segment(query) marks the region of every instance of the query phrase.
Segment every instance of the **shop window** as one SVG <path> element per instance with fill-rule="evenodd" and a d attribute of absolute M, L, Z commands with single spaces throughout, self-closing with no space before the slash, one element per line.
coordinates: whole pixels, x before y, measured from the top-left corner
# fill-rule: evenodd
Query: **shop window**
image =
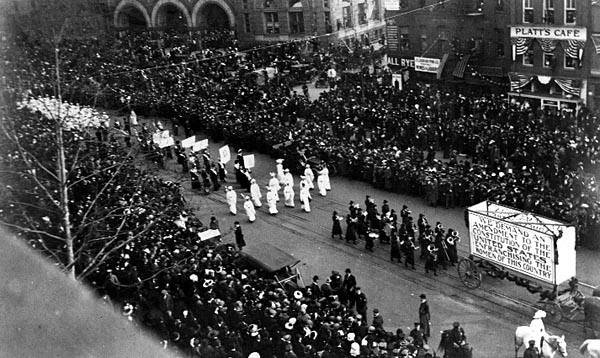
<path fill-rule="evenodd" d="M 572 25 L 576 24 L 576 0 L 565 0 L 565 24 L 572 24 Z"/>
<path fill-rule="evenodd" d="M 528 66 L 532 66 L 534 65 L 533 56 L 533 50 L 529 49 L 524 55 L 523 53 L 523 65 Z"/>
<path fill-rule="evenodd" d="M 323 0 L 323 7 L 325 8 L 329 8 L 330 6 L 329 0 Z"/>
<path fill-rule="evenodd" d="M 577 66 L 577 59 L 565 55 L 564 58 L 564 68 L 567 69 L 575 69 Z"/>
<path fill-rule="evenodd" d="M 556 60 L 554 54 L 550 53 L 543 53 L 543 67 L 546 68 L 554 68 Z"/>
<path fill-rule="evenodd" d="M 249 7 L 249 5 L 248 0 L 243 0 L 243 9 L 248 9 Z"/>
<path fill-rule="evenodd" d="M 497 11 L 501 11 L 504 10 L 504 0 L 497 0 L 496 3 L 496 9 Z"/>
<path fill-rule="evenodd" d="M 267 34 L 279 34 L 280 32 L 278 16 L 278 13 L 274 12 L 266 12 L 265 14 L 264 12 L 265 18 L 265 30 Z"/>
<path fill-rule="evenodd" d="M 553 24 L 555 23 L 554 12 L 554 0 L 544 0 L 543 4 L 544 6 L 544 13 L 543 22 L 546 24 Z"/>
<path fill-rule="evenodd" d="M 345 28 L 349 28 L 352 27 L 351 7 L 349 6 L 347 6 L 343 8 L 343 25 Z"/>
<path fill-rule="evenodd" d="M 534 15 L 533 0 L 523 0 L 523 23 L 533 23 L 534 21 Z"/>
<path fill-rule="evenodd" d="M 331 23 L 331 16 L 329 11 L 325 11 L 324 14 L 325 20 L 325 24 L 326 32 L 328 33 L 332 33 L 333 31 Z"/>

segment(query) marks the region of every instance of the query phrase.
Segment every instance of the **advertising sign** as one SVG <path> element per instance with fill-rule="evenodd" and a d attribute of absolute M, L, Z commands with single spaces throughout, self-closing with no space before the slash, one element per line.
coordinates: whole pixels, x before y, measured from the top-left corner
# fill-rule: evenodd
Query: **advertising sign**
<path fill-rule="evenodd" d="M 530 213 L 488 202 L 484 202 L 468 208 L 470 247 L 470 252 L 474 256 L 541 281 L 554 284 L 559 284 L 575 276 L 575 228 L 560 222 L 541 217 Z"/>
<path fill-rule="evenodd" d="M 415 71 L 426 72 L 431 73 L 435 73 L 437 74 L 439 66 L 440 66 L 440 59 L 434 58 L 415 57 L 414 59 L 415 67 Z"/>
<path fill-rule="evenodd" d="M 574 27 L 566 26 L 562 27 L 546 26 L 511 26 L 510 31 L 510 36 L 514 37 L 546 39 L 567 40 L 587 41 L 587 29 L 584 27 Z"/>

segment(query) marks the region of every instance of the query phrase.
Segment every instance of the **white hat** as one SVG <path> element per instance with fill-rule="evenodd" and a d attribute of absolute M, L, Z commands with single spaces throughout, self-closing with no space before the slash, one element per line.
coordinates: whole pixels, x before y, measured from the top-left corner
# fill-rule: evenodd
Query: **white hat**
<path fill-rule="evenodd" d="M 360 354 L 360 346 L 358 342 L 353 342 L 351 345 L 350 351 L 350 355 L 354 357 L 359 356 Z"/>
<path fill-rule="evenodd" d="M 280 164 L 283 163 L 284 159 L 276 159 L 276 163 Z"/>
<path fill-rule="evenodd" d="M 546 313 L 545 311 L 539 310 L 537 311 L 536 311 L 533 317 L 533 319 L 545 318 L 547 314 Z"/>
<path fill-rule="evenodd" d="M 349 333 L 348 333 L 346 338 L 347 338 L 348 341 L 354 341 L 355 339 L 355 333 L 351 332 Z"/>

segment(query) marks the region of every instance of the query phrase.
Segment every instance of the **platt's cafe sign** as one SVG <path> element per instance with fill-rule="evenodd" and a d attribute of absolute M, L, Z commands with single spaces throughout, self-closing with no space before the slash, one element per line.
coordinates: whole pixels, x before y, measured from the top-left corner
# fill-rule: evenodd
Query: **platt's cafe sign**
<path fill-rule="evenodd" d="M 576 275 L 575 234 L 575 228 L 553 220 L 490 202 L 482 202 L 468 208 L 470 249 L 472 255 L 479 258 L 528 277 L 552 284 L 561 284 Z"/>
<path fill-rule="evenodd" d="M 587 32 L 585 27 L 563 27 L 541 26 L 512 26 L 510 29 L 510 36 L 514 38 L 518 37 L 525 38 L 536 38 L 562 40 L 571 40 L 586 41 L 587 37 Z"/>

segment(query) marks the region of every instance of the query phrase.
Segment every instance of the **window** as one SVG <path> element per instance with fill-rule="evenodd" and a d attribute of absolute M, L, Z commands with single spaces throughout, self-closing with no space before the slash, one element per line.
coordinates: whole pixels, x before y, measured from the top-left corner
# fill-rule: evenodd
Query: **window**
<path fill-rule="evenodd" d="M 324 12 L 325 24 L 326 32 L 328 33 L 332 33 L 333 31 L 331 23 L 331 18 L 329 10 Z"/>
<path fill-rule="evenodd" d="M 533 51 L 534 50 L 530 49 L 524 54 L 523 55 L 523 65 L 528 66 L 533 66 Z"/>
<path fill-rule="evenodd" d="M 400 0 L 400 9 L 408 9 L 409 5 L 408 4 L 408 0 Z"/>
<path fill-rule="evenodd" d="M 543 22 L 547 24 L 553 24 L 555 23 L 554 14 L 554 0 L 544 0 L 543 4 L 544 6 L 544 13 Z"/>
<path fill-rule="evenodd" d="M 576 24 L 576 0 L 565 0 L 565 24 Z"/>
<path fill-rule="evenodd" d="M 264 12 L 265 18 L 265 30 L 267 34 L 279 34 L 280 32 L 279 26 L 278 13 L 274 12 L 266 12 L 265 14 Z"/>
<path fill-rule="evenodd" d="M 409 50 L 410 48 L 409 35 L 409 27 L 407 26 L 403 26 L 399 28 L 399 37 L 400 35 L 399 41 L 400 49 L 403 50 Z"/>
<path fill-rule="evenodd" d="M 304 24 L 303 13 L 301 12 L 290 12 L 289 15 L 290 29 L 290 33 L 293 34 L 300 34 L 304 33 Z"/>
<path fill-rule="evenodd" d="M 523 0 L 523 23 L 533 23 L 534 21 L 534 15 L 533 0 Z"/>
<path fill-rule="evenodd" d="M 243 0 L 243 9 L 248 9 L 249 7 L 248 0 Z"/>
<path fill-rule="evenodd" d="M 565 54 L 564 59 L 564 68 L 567 69 L 575 69 L 577 65 L 577 59 L 570 57 Z"/>
<path fill-rule="evenodd" d="M 555 58 L 554 54 L 550 53 L 544 53 L 543 56 L 543 67 L 546 68 L 553 68 L 555 64 Z"/>
<path fill-rule="evenodd" d="M 324 8 L 328 8 L 330 7 L 329 0 L 323 0 L 323 6 Z"/>
<path fill-rule="evenodd" d="M 373 0 L 372 3 L 373 8 L 371 18 L 375 20 L 379 20 L 381 19 L 380 12 L 380 1 L 378 0 Z"/>
<path fill-rule="evenodd" d="M 367 23 L 365 7 L 365 3 L 359 3 L 358 6 L 358 20 L 359 24 L 365 24 Z"/>
<path fill-rule="evenodd" d="M 350 6 L 347 6 L 343 8 L 343 24 L 344 28 L 347 28 L 352 27 L 351 8 Z"/>
<path fill-rule="evenodd" d="M 251 32 L 250 15 L 251 14 L 245 13 L 244 16 L 244 26 L 246 34 Z"/>
<path fill-rule="evenodd" d="M 504 9 L 504 0 L 497 0 L 496 3 L 496 10 L 500 11 Z"/>

